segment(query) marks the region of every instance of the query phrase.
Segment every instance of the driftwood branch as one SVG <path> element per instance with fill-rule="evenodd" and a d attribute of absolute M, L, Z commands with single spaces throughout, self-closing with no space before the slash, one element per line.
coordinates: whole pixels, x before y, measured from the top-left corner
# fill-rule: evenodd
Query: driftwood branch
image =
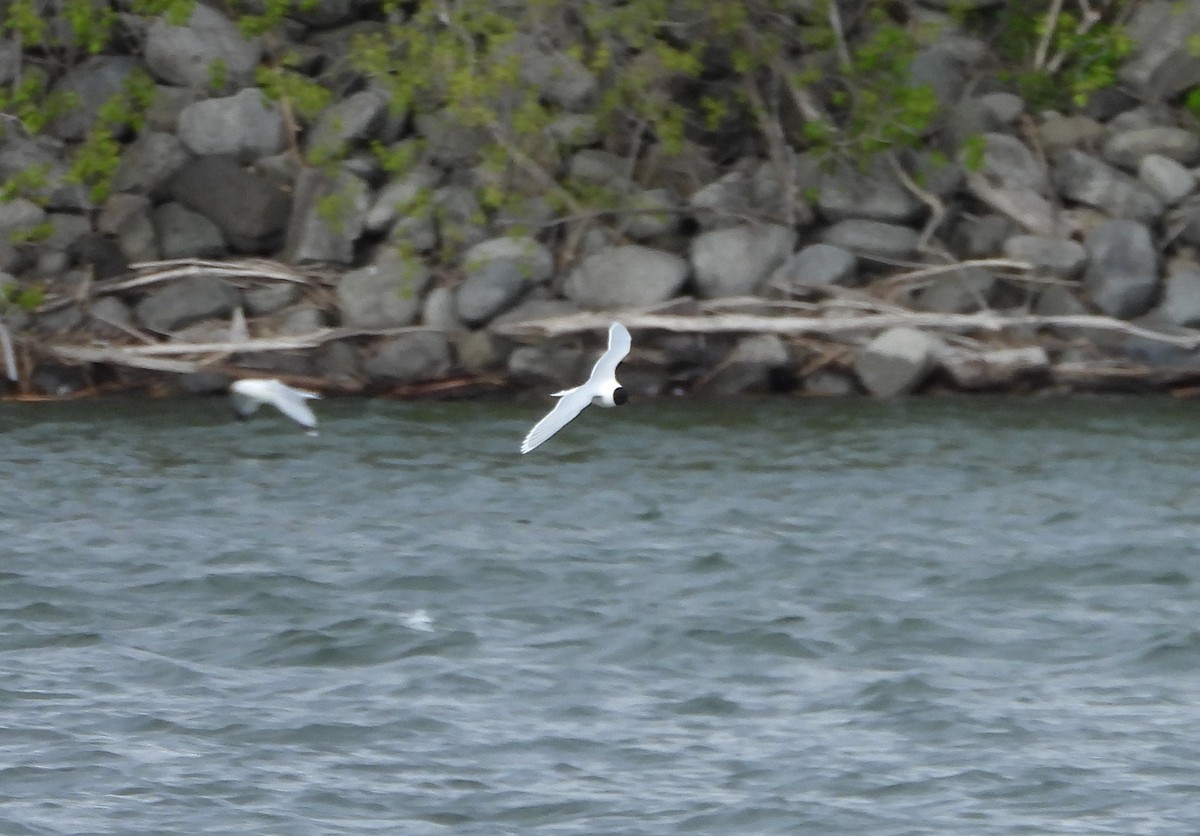
<path fill-rule="evenodd" d="M 991 312 L 964 314 L 907 312 L 861 315 L 812 317 L 800 316 L 765 316 L 733 313 L 709 316 L 682 316 L 632 313 L 628 314 L 590 313 L 515 323 L 497 329 L 500 334 L 516 337 L 541 337 L 548 338 L 606 329 L 615 318 L 632 330 L 654 330 L 688 333 L 755 333 L 785 336 L 818 335 L 828 337 L 870 333 L 900 326 L 933 330 L 1001 332 L 1010 329 L 1049 327 L 1117 332 L 1188 349 L 1200 348 L 1200 331 L 1193 330 L 1165 333 L 1106 316 L 1094 315 L 1024 315 L 1006 316 Z"/>

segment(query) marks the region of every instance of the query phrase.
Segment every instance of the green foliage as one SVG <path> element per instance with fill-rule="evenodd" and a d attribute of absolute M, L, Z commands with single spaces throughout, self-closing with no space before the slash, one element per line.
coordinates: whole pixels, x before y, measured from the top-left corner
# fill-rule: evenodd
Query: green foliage
<path fill-rule="evenodd" d="M 55 118 L 79 106 L 79 98 L 75 93 L 54 92 L 48 91 L 48 79 L 40 69 L 34 67 L 27 71 L 8 88 L 0 88 L 0 111 L 15 116 L 30 133 L 39 133 Z"/>
<path fill-rule="evenodd" d="M 1129 1 L 1120 0 L 1095 7 L 1105 16 L 1085 22 L 1066 5 L 1057 17 L 1051 17 L 1048 4 L 1041 0 L 1017 0 L 1003 6 L 998 25 L 1000 54 L 1019 69 L 1004 71 L 1003 75 L 1015 84 L 1021 94 L 1033 109 L 1061 109 L 1084 105 L 1092 94 L 1113 84 L 1120 64 L 1132 53 L 1134 43 L 1120 21 Z"/>
<path fill-rule="evenodd" d="M 153 81 L 145 72 L 135 71 L 129 77 L 121 90 L 99 107 L 97 121 L 81 144 L 76 148 L 65 178 L 67 182 L 79 183 L 88 187 L 90 198 L 97 203 L 108 197 L 119 164 L 121 147 L 118 137 L 128 130 L 139 130 L 143 124 L 145 112 L 153 101 L 156 89 Z"/>
<path fill-rule="evenodd" d="M 6 203 L 18 198 L 25 198 L 42 205 L 49 195 L 51 185 L 49 177 L 50 164 L 44 163 L 25 168 L 15 173 L 4 183 L 0 185 L 0 203 Z"/>
<path fill-rule="evenodd" d="M 197 0 L 130 0 L 130 11 L 137 15 L 148 18 L 162 16 L 171 25 L 184 25 L 190 17 Z"/>
<path fill-rule="evenodd" d="M 96 4 L 91 0 L 65 0 L 62 11 L 70 30 L 74 44 L 92 54 L 100 53 L 109 44 L 113 27 L 117 20 L 117 12 L 108 4 Z"/>
<path fill-rule="evenodd" d="M 0 291 L 0 303 L 18 308 L 26 312 L 31 312 L 41 305 L 45 300 L 45 292 L 43 288 L 36 285 L 23 287 L 15 283 L 5 284 Z"/>
<path fill-rule="evenodd" d="M 332 102 L 332 93 L 317 82 L 295 71 L 292 67 L 296 60 L 294 56 L 285 55 L 277 65 L 261 66 L 256 70 L 256 82 L 266 95 L 273 100 L 286 100 L 293 113 L 305 120 L 313 119 Z"/>
<path fill-rule="evenodd" d="M 961 149 L 963 166 L 969 171 L 980 171 L 984 166 L 986 147 L 986 140 L 982 134 L 972 134 L 963 141 Z"/>
<path fill-rule="evenodd" d="M 9 4 L 1 30 L 4 35 L 14 37 L 24 45 L 41 45 L 45 43 L 48 27 L 47 22 L 38 9 L 35 0 L 13 0 Z"/>
<path fill-rule="evenodd" d="M 49 222 L 43 222 L 29 227 L 11 230 L 8 237 L 11 243 L 15 244 L 36 243 L 47 240 L 54 233 L 54 225 Z"/>

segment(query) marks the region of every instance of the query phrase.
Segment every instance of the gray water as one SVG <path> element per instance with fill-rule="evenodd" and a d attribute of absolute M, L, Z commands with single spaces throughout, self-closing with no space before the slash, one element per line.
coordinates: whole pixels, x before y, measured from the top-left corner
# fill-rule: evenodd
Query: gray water
<path fill-rule="evenodd" d="M 774 834 L 1195 833 L 1200 827 L 1200 446 L 1198 405 L 1164 399 L 825 401 L 776 399 L 726 405 L 670 401 L 588 412 L 542 448 L 523 458 L 515 449 L 544 404 L 321 401 L 322 435 L 309 439 L 273 414 L 235 424 L 217 399 L 3 406 L 0 419 L 0 833 Z"/>

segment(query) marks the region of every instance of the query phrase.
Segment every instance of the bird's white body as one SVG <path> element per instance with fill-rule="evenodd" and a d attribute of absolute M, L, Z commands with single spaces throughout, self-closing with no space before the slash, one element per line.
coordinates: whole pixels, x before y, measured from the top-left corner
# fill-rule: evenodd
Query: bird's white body
<path fill-rule="evenodd" d="M 572 420 L 590 404 L 606 407 L 621 405 L 626 402 L 625 392 L 616 378 L 616 368 L 628 353 L 631 346 L 631 338 L 627 328 L 615 321 L 609 328 L 608 348 L 595 364 L 587 381 L 580 386 L 553 394 L 559 399 L 554 408 L 530 430 L 521 445 L 521 454 L 528 453 L 546 441 Z"/>
<path fill-rule="evenodd" d="M 321 397 L 317 393 L 293 388 L 276 379 L 243 379 L 234 382 L 229 388 L 234 409 L 239 418 L 247 419 L 263 404 L 269 404 L 313 434 L 316 433 L 317 418 L 305 401 Z"/>

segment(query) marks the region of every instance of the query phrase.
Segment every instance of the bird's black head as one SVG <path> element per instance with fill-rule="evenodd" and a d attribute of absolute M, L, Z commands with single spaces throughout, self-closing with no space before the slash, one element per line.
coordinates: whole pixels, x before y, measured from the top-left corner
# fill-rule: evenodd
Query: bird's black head
<path fill-rule="evenodd" d="M 612 397 L 614 404 L 618 406 L 626 404 L 628 401 L 628 395 L 626 390 L 622 387 L 617 387 L 614 391 Z"/>

